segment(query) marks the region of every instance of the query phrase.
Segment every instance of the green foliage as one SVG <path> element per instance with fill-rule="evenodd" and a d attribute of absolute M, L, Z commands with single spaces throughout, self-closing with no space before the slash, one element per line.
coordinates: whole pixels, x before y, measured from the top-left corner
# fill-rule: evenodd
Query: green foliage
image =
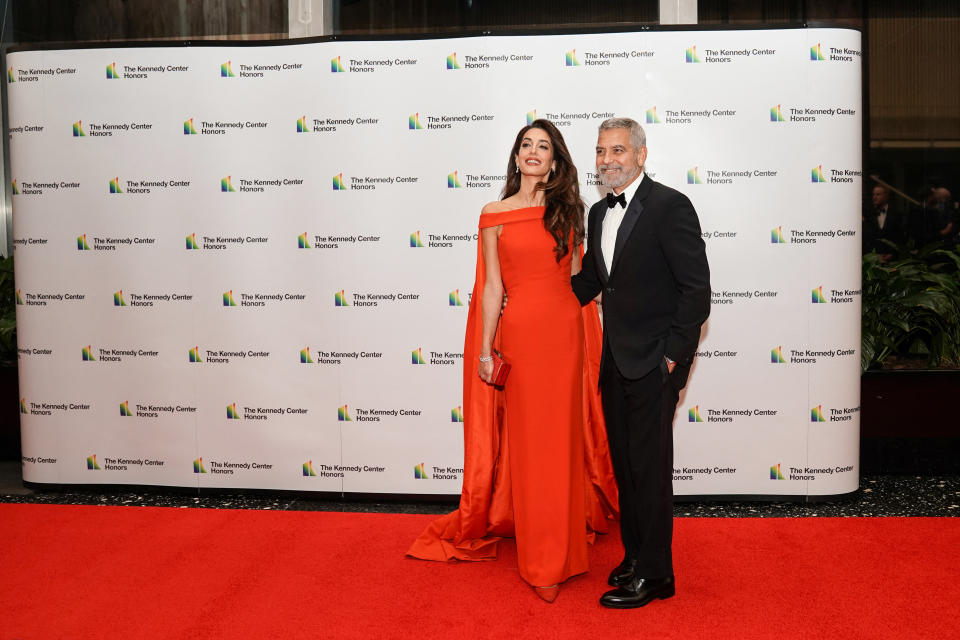
<path fill-rule="evenodd" d="M 931 367 L 960 365 L 960 254 L 932 245 L 914 254 L 901 253 L 900 257 L 884 263 L 876 253 L 867 254 L 863 259 L 862 333 L 861 371 L 880 367 L 888 356 L 923 357 Z"/>
<path fill-rule="evenodd" d="M 13 255 L 0 260 L 0 361 L 16 360 L 16 316 L 15 293 Z"/>

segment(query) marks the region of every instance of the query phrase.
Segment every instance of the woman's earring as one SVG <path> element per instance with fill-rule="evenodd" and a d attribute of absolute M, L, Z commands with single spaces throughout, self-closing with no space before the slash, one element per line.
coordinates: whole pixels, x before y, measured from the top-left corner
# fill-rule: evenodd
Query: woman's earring
<path fill-rule="evenodd" d="M 515 165 L 516 171 L 516 173 L 519 173 L 519 165 Z"/>

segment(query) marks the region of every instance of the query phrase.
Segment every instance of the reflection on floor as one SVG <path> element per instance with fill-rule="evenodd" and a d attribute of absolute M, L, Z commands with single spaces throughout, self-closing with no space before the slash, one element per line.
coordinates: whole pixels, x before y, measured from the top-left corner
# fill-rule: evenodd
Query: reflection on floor
<path fill-rule="evenodd" d="M 1 461 L 0 466 L 0 502 L 12 503 L 112 505 L 353 512 L 417 513 L 445 513 L 457 507 L 455 498 L 439 502 L 406 502 L 360 500 L 348 494 L 341 499 L 312 497 L 294 493 L 263 492 L 200 494 L 194 491 L 165 489 L 129 491 L 124 489 L 43 491 L 34 491 L 23 487 L 20 464 L 15 461 Z M 883 516 L 926 517 L 960 516 L 960 476 L 910 476 L 874 475 L 861 478 L 861 488 L 851 496 L 832 502 L 738 502 L 716 501 L 680 502 L 675 503 L 675 517 L 820 517 Z"/>

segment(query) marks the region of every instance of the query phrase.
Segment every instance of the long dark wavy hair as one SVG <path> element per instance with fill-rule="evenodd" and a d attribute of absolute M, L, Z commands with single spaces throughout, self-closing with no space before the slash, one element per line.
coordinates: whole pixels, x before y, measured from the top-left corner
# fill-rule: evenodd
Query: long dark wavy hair
<path fill-rule="evenodd" d="M 524 137 L 530 129 L 541 129 L 548 135 L 553 149 L 553 155 L 556 168 L 548 176 L 547 181 L 537 183 L 537 190 L 544 191 L 546 208 L 543 218 L 544 227 L 552 235 L 556 242 L 554 252 L 558 263 L 570 250 L 570 240 L 576 246 L 582 242 L 584 237 L 584 205 L 580 195 L 578 174 L 561 133 L 553 123 L 545 119 L 537 119 L 519 131 L 509 156 L 506 183 L 502 193 L 502 198 L 506 198 L 517 193 L 520 189 L 521 177 L 515 160 Z"/>

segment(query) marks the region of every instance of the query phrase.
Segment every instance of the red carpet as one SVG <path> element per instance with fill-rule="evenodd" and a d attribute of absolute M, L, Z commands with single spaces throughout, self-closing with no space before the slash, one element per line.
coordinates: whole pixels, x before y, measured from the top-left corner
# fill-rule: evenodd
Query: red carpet
<path fill-rule="evenodd" d="M 505 544 L 498 562 L 441 564 L 403 558 L 403 552 L 432 516 L 188 509 L 23 505 L 0 504 L 0 635 L 1 639 L 68 638 L 373 638 L 394 637 L 417 640 L 490 638 L 763 638 L 767 640 L 830 638 L 960 638 L 957 610 L 960 603 L 960 519 L 888 518 L 838 519 L 677 519 L 675 543 L 677 597 L 633 611 L 608 611 L 596 604 L 609 569 L 621 558 L 616 535 L 603 536 L 591 551 L 592 572 L 567 582 L 553 606 L 541 602 L 517 577 L 513 545 Z"/>

